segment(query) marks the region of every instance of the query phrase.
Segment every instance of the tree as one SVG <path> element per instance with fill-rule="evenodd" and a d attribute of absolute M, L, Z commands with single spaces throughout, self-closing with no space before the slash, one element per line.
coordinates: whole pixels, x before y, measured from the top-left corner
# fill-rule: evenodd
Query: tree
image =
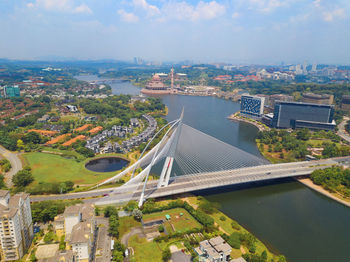
<path fill-rule="evenodd" d="M 217 207 L 218 209 L 219 205 L 220 204 L 212 202 L 205 200 L 204 200 L 199 204 L 198 208 L 204 212 L 208 214 L 212 214 L 217 212 Z"/>
<path fill-rule="evenodd" d="M 134 209 L 132 213 L 132 214 L 135 219 L 135 220 L 140 221 L 141 221 L 143 215 L 141 210 L 137 209 Z"/>
<path fill-rule="evenodd" d="M 113 256 L 112 261 L 115 262 L 122 262 L 124 261 L 124 257 L 122 252 L 120 251 L 114 250 L 112 256 Z"/>
<path fill-rule="evenodd" d="M 162 260 L 165 262 L 169 261 L 171 257 L 171 253 L 169 247 L 165 248 L 162 252 Z"/>
<path fill-rule="evenodd" d="M 39 134 L 35 132 L 32 132 L 34 131 L 28 133 L 23 137 L 23 141 L 26 143 L 40 144 L 41 142 L 41 138 Z"/>
<path fill-rule="evenodd" d="M 240 234 L 236 232 L 232 233 L 229 237 L 229 238 L 227 242 L 230 246 L 236 249 L 240 249 L 241 242 L 240 238 Z"/>
<path fill-rule="evenodd" d="M 138 207 L 137 202 L 133 200 L 131 200 L 131 202 L 130 200 L 124 208 L 125 211 L 127 211 L 131 212 Z"/>
<path fill-rule="evenodd" d="M 21 150 L 22 149 L 24 148 L 24 142 L 20 139 L 18 139 L 17 142 L 17 148 Z"/>
<path fill-rule="evenodd" d="M 112 206 L 107 206 L 104 210 L 104 216 L 107 217 L 116 216 L 118 219 L 118 209 L 117 211 L 116 207 Z"/>
<path fill-rule="evenodd" d="M 280 255 L 278 259 L 278 262 L 287 262 L 286 258 L 282 255 Z"/>
<path fill-rule="evenodd" d="M 236 230 L 240 230 L 240 226 L 236 221 L 232 221 L 231 223 L 231 227 Z"/>
<path fill-rule="evenodd" d="M 4 189 L 6 186 L 4 181 L 4 177 L 3 174 L 0 173 L 0 189 Z"/>
<path fill-rule="evenodd" d="M 158 227 L 158 231 L 161 233 L 164 232 L 164 226 L 163 225 L 159 225 Z"/>
<path fill-rule="evenodd" d="M 12 181 L 15 186 L 19 188 L 24 187 L 25 187 L 35 180 L 34 179 L 34 178 L 29 167 L 25 167 L 24 169 L 19 171 L 13 176 Z"/>
<path fill-rule="evenodd" d="M 307 140 L 309 139 L 311 135 L 309 130 L 306 128 L 305 128 L 298 130 L 296 133 L 296 138 L 302 140 L 306 141 Z"/>
<path fill-rule="evenodd" d="M 59 250 L 65 250 L 66 248 L 65 236 L 63 235 L 62 234 L 59 245 Z"/>

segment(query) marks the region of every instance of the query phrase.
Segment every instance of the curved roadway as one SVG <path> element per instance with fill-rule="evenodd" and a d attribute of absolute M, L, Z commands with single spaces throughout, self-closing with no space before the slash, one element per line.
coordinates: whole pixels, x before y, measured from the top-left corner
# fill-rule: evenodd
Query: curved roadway
<path fill-rule="evenodd" d="M 15 153 L 8 150 L 1 146 L 0 147 L 0 153 L 2 156 L 10 161 L 11 165 L 12 166 L 10 171 L 5 174 L 5 181 L 7 186 L 10 187 L 12 186 L 12 178 L 16 173 L 22 169 L 22 163 L 19 157 L 18 158 L 18 153 Z"/>

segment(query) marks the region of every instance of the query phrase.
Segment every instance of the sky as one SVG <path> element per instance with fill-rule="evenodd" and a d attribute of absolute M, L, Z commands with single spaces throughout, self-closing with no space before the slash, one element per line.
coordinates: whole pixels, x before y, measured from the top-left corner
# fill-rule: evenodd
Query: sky
<path fill-rule="evenodd" d="M 350 0 L 221 0 L 210 1 L 184 0 L 34 0 L 0 0 L 0 57 L 14 59 L 37 59 L 49 57 L 61 57 L 79 59 L 105 59 L 132 60 L 134 56 L 154 61 L 171 61 L 192 60 L 198 62 L 224 62 L 236 64 L 259 64 L 304 63 L 350 64 Z"/>

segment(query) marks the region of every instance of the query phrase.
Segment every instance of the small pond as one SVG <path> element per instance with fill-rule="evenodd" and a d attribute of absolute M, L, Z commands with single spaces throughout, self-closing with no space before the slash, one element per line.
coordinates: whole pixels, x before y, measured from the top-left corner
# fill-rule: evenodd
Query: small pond
<path fill-rule="evenodd" d="M 128 160 L 117 157 L 107 157 L 103 158 L 100 158 L 89 161 L 85 166 L 88 170 L 96 172 L 111 172 L 120 170 L 127 166 L 130 162 Z"/>

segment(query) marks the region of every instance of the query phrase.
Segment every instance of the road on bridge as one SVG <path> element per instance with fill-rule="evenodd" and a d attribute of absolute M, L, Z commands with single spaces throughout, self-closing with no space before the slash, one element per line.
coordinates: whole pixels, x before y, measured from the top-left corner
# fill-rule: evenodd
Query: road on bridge
<path fill-rule="evenodd" d="M 159 181 L 153 180 L 148 182 L 146 187 L 145 196 L 155 198 L 199 190 L 259 181 L 290 177 L 310 175 L 314 170 L 326 168 L 335 165 L 350 162 L 350 157 L 339 158 L 311 161 L 265 165 L 224 171 L 212 172 L 189 175 L 180 176 L 172 178 L 168 186 L 157 189 L 156 186 Z M 142 185 L 137 184 L 112 188 L 102 189 L 84 192 L 58 195 L 38 196 L 31 196 L 31 202 L 50 200 L 79 199 L 89 198 L 87 201 L 102 205 L 123 202 L 133 199 L 138 200 L 142 191 Z"/>

